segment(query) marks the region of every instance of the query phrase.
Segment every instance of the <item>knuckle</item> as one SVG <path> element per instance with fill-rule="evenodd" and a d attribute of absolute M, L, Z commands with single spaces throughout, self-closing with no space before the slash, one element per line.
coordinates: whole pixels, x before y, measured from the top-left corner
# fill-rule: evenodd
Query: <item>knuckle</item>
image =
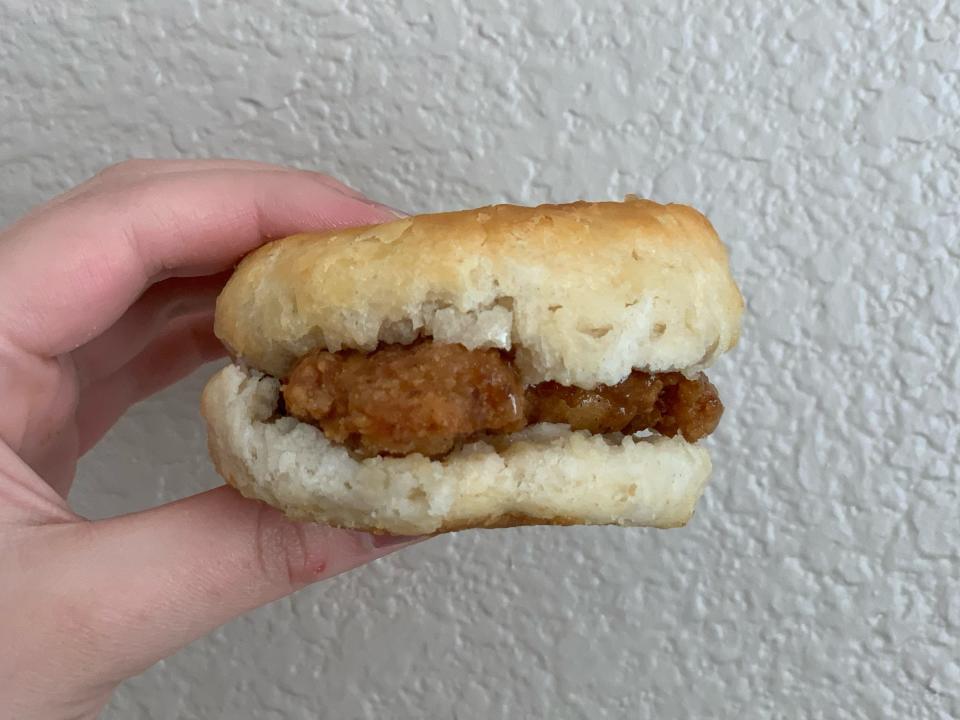
<path fill-rule="evenodd" d="M 326 543 L 309 542 L 304 524 L 288 521 L 276 510 L 265 505 L 259 510 L 256 537 L 256 556 L 259 569 L 268 583 L 281 585 L 292 590 L 302 587 L 323 577 L 328 565 Z"/>

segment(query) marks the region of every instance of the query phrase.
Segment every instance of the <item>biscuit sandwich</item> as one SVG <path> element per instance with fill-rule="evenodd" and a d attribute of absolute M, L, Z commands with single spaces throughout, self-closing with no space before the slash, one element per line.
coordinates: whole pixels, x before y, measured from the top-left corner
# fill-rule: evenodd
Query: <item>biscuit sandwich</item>
<path fill-rule="evenodd" d="M 264 244 L 241 261 L 217 300 L 215 331 L 234 359 L 207 384 L 201 401 L 211 455 L 218 472 L 242 494 L 276 506 L 292 518 L 381 533 L 407 535 L 530 524 L 608 524 L 677 528 L 688 521 L 711 473 L 709 452 L 699 441 L 717 426 L 724 406 L 703 371 L 738 341 L 743 301 L 731 274 L 726 250 L 707 219 L 686 205 L 663 205 L 630 196 L 622 202 L 582 202 L 534 207 L 506 205 L 409 217 L 380 225 L 291 236 Z"/>

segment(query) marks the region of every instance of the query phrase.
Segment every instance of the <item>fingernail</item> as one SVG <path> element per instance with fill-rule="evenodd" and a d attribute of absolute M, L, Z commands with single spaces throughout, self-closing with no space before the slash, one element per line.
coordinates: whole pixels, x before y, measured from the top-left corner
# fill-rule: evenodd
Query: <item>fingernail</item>
<path fill-rule="evenodd" d="M 400 218 L 409 217 L 410 214 L 379 202 L 374 202 L 374 205 L 394 215 L 395 217 Z"/>
<path fill-rule="evenodd" d="M 400 545 L 411 544 L 425 539 L 429 536 L 404 536 L 382 535 L 373 535 L 372 539 L 372 543 L 374 547 L 379 549 L 400 546 Z"/>

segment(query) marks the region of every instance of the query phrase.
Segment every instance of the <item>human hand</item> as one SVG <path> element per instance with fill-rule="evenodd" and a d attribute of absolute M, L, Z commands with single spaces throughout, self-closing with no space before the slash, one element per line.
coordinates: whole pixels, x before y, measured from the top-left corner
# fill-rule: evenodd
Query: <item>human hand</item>
<path fill-rule="evenodd" d="M 234 261 L 266 239 L 306 229 L 365 224 L 393 218 L 389 211 L 326 176 L 254 162 L 214 161 L 135 161 L 112 167 L 26 216 L 0 236 L 0 507 L 0 718 L 96 717 L 116 685 L 236 615 L 402 547 L 406 541 L 288 521 L 276 511 L 223 487 L 152 510 L 92 523 L 71 512 L 66 501 L 77 463 L 128 407 L 224 353 L 212 332 L 213 303 Z"/>

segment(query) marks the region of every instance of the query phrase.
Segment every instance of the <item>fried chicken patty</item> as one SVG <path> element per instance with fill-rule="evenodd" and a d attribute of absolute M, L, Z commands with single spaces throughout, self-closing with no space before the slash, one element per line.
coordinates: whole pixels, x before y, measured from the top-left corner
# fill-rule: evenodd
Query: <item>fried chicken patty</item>
<path fill-rule="evenodd" d="M 703 374 L 691 380 L 676 372 L 652 374 L 635 371 L 619 384 L 590 390 L 547 382 L 524 388 L 510 355 L 494 349 L 467 350 L 463 345 L 426 342 L 406 346 L 389 344 L 371 353 L 314 351 L 299 359 L 282 388 L 286 413 L 320 428 L 328 438 L 350 448 L 362 456 L 421 454 L 434 457 L 447 453 L 459 443 L 479 435 L 512 433 L 534 423 L 560 423 L 593 433 L 636 432 L 650 428 L 670 437 L 679 433 L 691 443 L 715 430 L 723 410 L 715 388 Z"/>
<path fill-rule="evenodd" d="M 297 418 L 320 427 L 327 437 L 366 456 L 381 454 L 402 455 L 418 452 L 432 457 L 449 451 L 458 440 L 480 432 L 509 433 L 525 427 L 523 386 L 514 367 L 495 350 L 469 351 L 461 345 L 424 343 L 411 346 L 390 345 L 368 355 L 352 351 L 334 353 L 319 351 L 306 355 L 296 364 L 282 390 L 287 412 Z"/>

